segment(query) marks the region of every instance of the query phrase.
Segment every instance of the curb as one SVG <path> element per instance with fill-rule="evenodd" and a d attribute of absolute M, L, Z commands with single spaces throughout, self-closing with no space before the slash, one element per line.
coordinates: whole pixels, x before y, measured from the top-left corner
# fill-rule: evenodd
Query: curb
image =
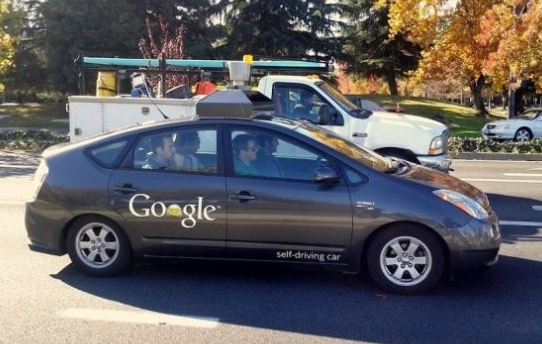
<path fill-rule="evenodd" d="M 515 153 L 481 153 L 465 152 L 461 152 L 463 153 L 451 154 L 450 155 L 452 159 L 477 160 L 493 160 L 526 161 L 542 161 L 542 154 Z"/>

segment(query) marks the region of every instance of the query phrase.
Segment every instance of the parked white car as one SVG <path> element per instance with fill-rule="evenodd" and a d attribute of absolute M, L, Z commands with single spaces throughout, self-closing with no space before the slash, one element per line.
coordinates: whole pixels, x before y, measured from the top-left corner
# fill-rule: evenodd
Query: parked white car
<path fill-rule="evenodd" d="M 524 142 L 529 141 L 534 138 L 542 138 L 542 108 L 533 108 L 535 109 L 530 109 L 522 115 L 515 119 L 490 122 L 485 125 L 482 129 L 482 136 L 485 138 L 497 140 L 514 140 L 518 142 Z"/>

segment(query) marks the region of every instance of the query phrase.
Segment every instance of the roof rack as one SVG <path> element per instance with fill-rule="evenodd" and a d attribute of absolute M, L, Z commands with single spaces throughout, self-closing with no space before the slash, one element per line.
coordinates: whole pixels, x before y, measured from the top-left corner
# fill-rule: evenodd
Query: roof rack
<path fill-rule="evenodd" d="M 234 60 L 203 60 L 181 59 L 141 59 L 119 58 L 89 57 L 84 57 L 80 55 L 76 58 L 75 63 L 79 70 L 80 86 L 81 93 L 85 93 L 84 88 L 84 72 L 87 70 L 110 71 L 117 72 L 122 70 L 124 72 L 140 72 L 160 74 L 162 80 L 165 80 L 167 74 L 175 74 L 198 75 L 203 71 L 211 71 L 227 73 L 231 62 L 242 62 Z M 308 74 L 313 73 L 325 73 L 329 72 L 329 63 L 320 61 L 290 60 L 256 60 L 248 63 L 252 70 L 256 70 L 263 74 L 271 72 L 283 72 Z M 165 97 L 165 87 L 162 91 Z"/>

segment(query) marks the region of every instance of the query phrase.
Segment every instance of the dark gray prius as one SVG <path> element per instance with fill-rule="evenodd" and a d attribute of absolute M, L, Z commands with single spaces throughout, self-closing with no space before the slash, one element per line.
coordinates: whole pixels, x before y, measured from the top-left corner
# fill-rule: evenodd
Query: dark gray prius
<path fill-rule="evenodd" d="M 68 253 L 74 265 L 83 272 L 94 276 L 110 276 L 125 270 L 131 263 L 159 259 L 206 259 L 264 262 L 321 267 L 351 273 L 359 272 L 364 265 L 376 283 L 387 291 L 409 294 L 426 292 L 432 289 L 446 272 L 470 269 L 485 269 L 497 263 L 501 237 L 497 218 L 483 192 L 451 176 L 400 160 L 387 159 L 310 123 L 285 120 L 227 119 L 216 118 L 163 122 L 117 131 L 76 143 L 53 147 L 47 150 L 35 176 L 35 198 L 26 205 L 26 226 L 31 250 L 60 255 Z"/>

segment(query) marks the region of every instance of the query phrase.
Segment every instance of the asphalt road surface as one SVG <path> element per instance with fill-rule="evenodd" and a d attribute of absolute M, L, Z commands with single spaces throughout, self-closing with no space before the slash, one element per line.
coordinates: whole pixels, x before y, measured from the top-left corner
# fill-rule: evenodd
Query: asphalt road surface
<path fill-rule="evenodd" d="M 542 282 L 542 163 L 478 161 L 454 161 L 454 175 L 470 182 L 489 194 L 490 200 L 500 219 L 504 238 L 499 264 L 489 272 L 479 275 L 457 278 L 440 286 L 430 295 L 411 297 L 386 294 L 374 286 L 368 277 L 315 271 L 253 266 L 198 264 L 137 266 L 116 278 L 93 278 L 82 275 L 73 268 L 67 256 L 57 257 L 32 252 L 27 249 L 24 225 L 24 199 L 32 194 L 31 177 L 39 157 L 3 154 L 0 163 L 0 231 L 2 235 L 0 259 L 0 343 L 298 343 L 378 343 L 395 344 L 538 343 L 542 342 L 542 298 L 540 293 Z"/>

